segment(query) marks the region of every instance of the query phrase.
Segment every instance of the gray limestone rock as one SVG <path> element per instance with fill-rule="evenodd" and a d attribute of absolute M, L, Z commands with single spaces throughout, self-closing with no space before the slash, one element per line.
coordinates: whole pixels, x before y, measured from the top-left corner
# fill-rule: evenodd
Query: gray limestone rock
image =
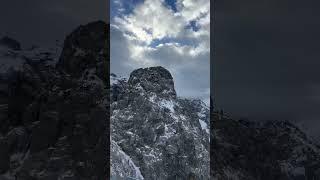
<path fill-rule="evenodd" d="M 191 174 L 197 179 L 209 179 L 209 109 L 204 103 L 200 101 L 181 98 L 177 96 L 174 87 L 174 81 L 169 71 L 162 67 L 151 67 L 134 70 L 131 74 L 128 81 L 121 80 L 111 86 L 111 97 L 114 96 L 111 105 L 111 138 L 121 149 L 125 154 L 129 156 L 135 167 L 139 169 L 144 179 L 157 179 L 161 180 L 172 179 L 187 179 Z M 115 176 L 125 177 L 123 171 L 119 171 L 119 167 L 124 166 L 116 161 L 119 158 L 114 155 L 110 157 L 115 159 L 112 165 L 118 171 L 110 172 Z"/>

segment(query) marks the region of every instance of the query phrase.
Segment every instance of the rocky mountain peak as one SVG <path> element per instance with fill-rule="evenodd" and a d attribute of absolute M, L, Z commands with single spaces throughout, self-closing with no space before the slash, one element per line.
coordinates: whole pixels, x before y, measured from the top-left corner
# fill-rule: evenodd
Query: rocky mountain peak
<path fill-rule="evenodd" d="M 15 50 L 21 50 L 21 46 L 19 42 L 18 41 L 7 36 L 5 36 L 1 38 L 0 41 L 0 46 L 4 46 L 10 49 Z"/>
<path fill-rule="evenodd" d="M 112 142 L 111 147 L 111 179 L 119 177 L 123 178 L 144 179 L 190 179 L 190 178 L 206 180 L 209 179 L 209 126 L 209 110 L 202 102 L 175 96 L 174 81 L 169 71 L 162 67 L 157 67 L 141 68 L 133 71 L 130 75 L 129 80 L 122 80 L 118 78 L 117 82 L 111 84 L 111 91 L 110 93 L 112 98 L 110 107 L 111 119 L 111 138 Z M 111 75 L 113 79 L 117 79 L 116 75 Z"/>
<path fill-rule="evenodd" d="M 176 91 L 175 91 L 173 78 L 170 72 L 166 69 L 160 66 L 155 67 L 143 68 L 142 68 L 134 70 L 130 75 L 130 77 L 128 81 L 128 84 L 134 87 L 142 88 L 145 92 L 150 93 L 154 93 L 158 95 L 165 95 L 169 97 L 176 97 Z"/>
<path fill-rule="evenodd" d="M 107 87 L 108 61 L 108 26 L 100 21 L 81 26 L 66 37 L 63 50 L 58 66 L 51 60 L 51 51 L 44 51 L 40 48 L 29 50 L 23 49 L 19 51 L 4 46 L 0 50 L 0 171 L 0 179 L 88 179 L 92 180 L 105 179 L 110 176 L 106 170 L 107 162 L 104 158 L 108 152 L 107 146 L 108 142 L 107 127 L 108 111 L 106 107 L 109 103 Z M 19 46 L 12 41 L 13 46 Z M 5 44 L 11 41 L 6 39 Z"/>
<path fill-rule="evenodd" d="M 108 54 L 109 50 L 107 41 L 109 34 L 109 27 L 105 22 L 101 21 L 97 21 L 88 24 L 84 26 L 80 26 L 69 35 L 66 38 L 64 42 L 64 46 L 61 54 L 60 59 L 57 65 L 58 67 L 71 75 L 75 77 L 79 77 L 83 74 L 86 69 L 95 69 L 97 75 L 106 82 L 107 78 L 106 74 L 109 74 L 107 66 L 108 58 L 109 58 Z"/>

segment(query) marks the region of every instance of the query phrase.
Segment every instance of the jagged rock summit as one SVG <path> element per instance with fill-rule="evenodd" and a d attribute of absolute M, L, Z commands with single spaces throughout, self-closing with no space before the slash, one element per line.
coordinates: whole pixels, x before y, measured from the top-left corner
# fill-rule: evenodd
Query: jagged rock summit
<path fill-rule="evenodd" d="M 130 77 L 128 81 L 128 84 L 135 87 L 141 87 L 145 92 L 150 93 L 154 93 L 160 95 L 160 94 L 165 95 L 168 97 L 176 98 L 176 92 L 174 86 L 174 82 L 171 73 L 166 69 L 160 66 L 155 67 L 143 68 L 142 68 L 134 70 L 130 75 Z"/>
<path fill-rule="evenodd" d="M 66 72 L 74 76 L 79 77 L 83 74 L 84 71 L 92 68 L 96 69 L 96 73 L 99 78 L 103 80 L 107 81 L 109 72 L 108 63 L 105 59 L 109 59 L 108 52 L 109 54 L 109 27 L 105 22 L 101 21 L 97 21 L 88 24 L 84 26 L 79 27 L 69 35 L 65 38 L 64 45 L 57 67 L 62 69 Z"/>
<path fill-rule="evenodd" d="M 152 67 L 137 69 L 132 72 L 128 81 L 121 79 L 117 82 L 113 83 L 111 87 L 111 137 L 112 141 L 111 148 L 112 177 L 116 177 L 142 179 L 154 179 L 165 180 L 170 179 L 183 180 L 192 178 L 205 180 L 209 178 L 209 109 L 204 103 L 199 100 L 192 100 L 180 97 L 176 95 L 174 87 L 174 81 L 169 71 L 162 67 Z M 129 162 L 124 164 L 120 162 Z"/>

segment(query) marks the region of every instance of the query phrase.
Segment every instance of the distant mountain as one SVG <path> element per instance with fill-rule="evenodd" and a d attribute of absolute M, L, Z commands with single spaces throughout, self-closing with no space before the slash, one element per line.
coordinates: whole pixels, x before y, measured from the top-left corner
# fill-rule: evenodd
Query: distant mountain
<path fill-rule="evenodd" d="M 96 180 L 107 179 L 109 172 L 105 170 L 108 165 L 106 158 L 108 152 L 107 121 L 109 117 L 108 111 L 109 99 L 109 81 L 104 77 L 108 74 L 109 48 L 107 42 L 109 26 L 103 22 L 99 21 L 79 27 L 67 37 L 61 54 L 38 48 L 33 48 L 28 50 L 22 49 L 17 41 L 6 37 L 0 41 L 0 61 L 1 65 L 0 82 L 0 179 L 14 180 L 51 179 L 68 180 L 72 179 L 83 180 Z"/>
<path fill-rule="evenodd" d="M 209 109 L 201 100 L 192 100 L 179 97 L 175 92 L 173 79 L 169 71 L 162 67 L 151 67 L 134 70 L 130 75 L 129 80 L 121 79 L 117 79 L 115 75 L 112 75 L 113 83 L 111 87 L 111 136 L 112 140 L 111 153 L 111 173 L 113 177 L 130 177 L 136 179 L 157 179 L 161 180 L 172 179 L 178 180 L 195 179 L 209 179 Z M 127 159 L 122 162 L 118 159 Z"/>
<path fill-rule="evenodd" d="M 21 46 L 19 42 L 16 40 L 7 36 L 3 36 L 5 37 L 0 38 L 0 46 L 8 48 L 14 50 L 19 51 L 17 50 L 21 50 Z"/>
<path fill-rule="evenodd" d="M 226 116 L 219 112 L 213 112 L 211 122 L 212 133 L 211 136 L 211 173 L 212 179 L 219 180 L 273 180 L 316 180 L 320 179 L 320 147 L 316 144 L 308 139 L 306 135 L 295 126 L 287 121 L 252 122 L 247 120 L 234 120 Z"/>

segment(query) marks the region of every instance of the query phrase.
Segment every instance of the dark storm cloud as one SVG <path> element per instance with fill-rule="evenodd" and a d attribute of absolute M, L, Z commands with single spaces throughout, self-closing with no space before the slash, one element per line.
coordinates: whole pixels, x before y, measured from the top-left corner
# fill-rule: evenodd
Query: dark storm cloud
<path fill-rule="evenodd" d="M 320 133 L 315 131 L 314 126 L 320 124 L 320 113 L 318 109 L 320 102 L 320 53 L 319 49 L 320 35 L 320 10 L 319 12 L 320 2 L 316 1 L 300 1 L 294 0 L 288 1 L 280 0 L 245 0 L 241 1 L 233 0 L 215 2 L 215 48 L 216 54 L 213 65 L 215 105 L 237 117 L 247 117 L 253 120 L 290 120 L 303 125 L 306 129 L 320 137 Z"/>
<path fill-rule="evenodd" d="M 85 24 L 92 21 L 98 20 L 102 20 L 106 21 L 109 20 L 107 2 L 106 0 L 67 0 L 69 1 L 61 0 L 29 0 L 27 1 L 13 0 L 1 2 L 0 10 L 1 14 L 0 19 L 0 35 L 8 35 L 20 40 L 24 44 L 28 46 L 32 44 L 36 44 L 42 46 L 53 46 L 56 40 L 63 40 L 65 35 L 81 24 Z"/>

